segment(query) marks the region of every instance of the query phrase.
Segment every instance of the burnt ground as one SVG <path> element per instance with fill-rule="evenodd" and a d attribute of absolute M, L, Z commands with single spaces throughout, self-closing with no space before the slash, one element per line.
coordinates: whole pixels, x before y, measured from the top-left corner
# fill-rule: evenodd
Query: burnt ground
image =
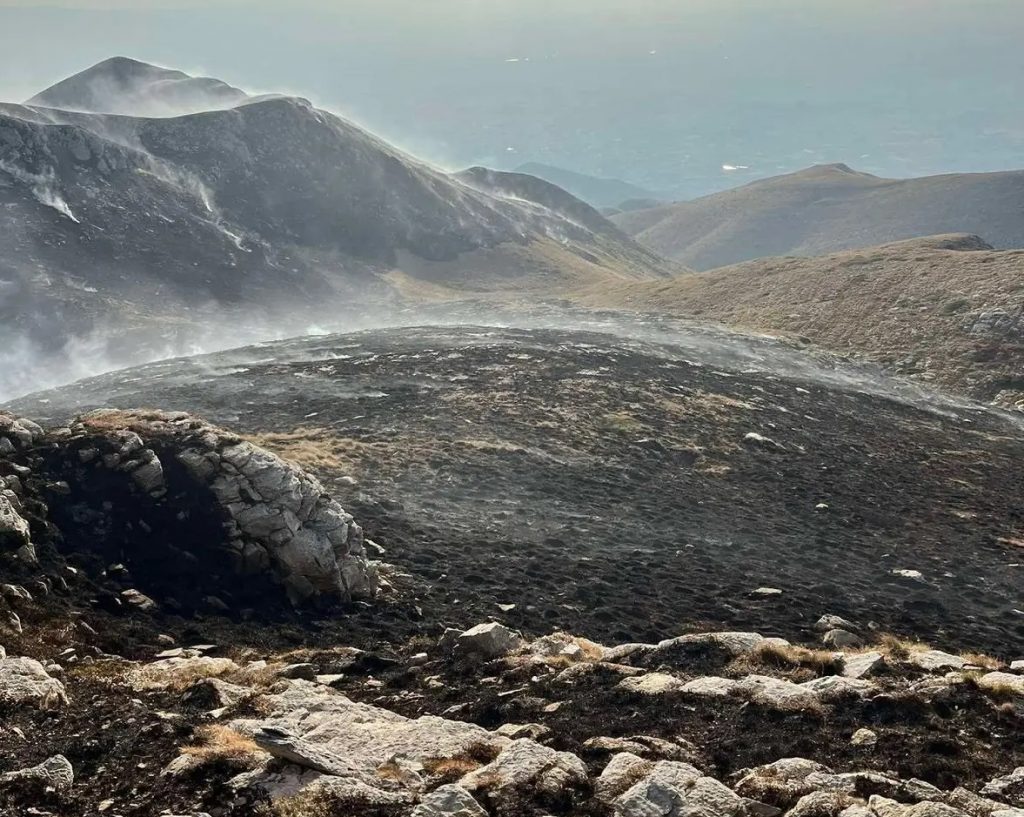
<path fill-rule="evenodd" d="M 52 422 L 84 408 L 149 406 L 193 411 L 303 463 L 324 480 L 408 579 L 423 624 L 398 624 L 435 633 L 445 625 L 466 627 L 490 616 L 534 634 L 562 628 L 608 643 L 658 639 L 687 630 L 734 627 L 810 642 L 812 623 L 826 611 L 948 648 L 976 649 L 1015 659 L 1024 647 L 1022 582 L 1024 430 L 1013 417 L 946 400 L 921 401 L 894 384 L 804 361 L 771 374 L 772 359 L 791 363 L 797 352 L 758 341 L 761 364 L 692 342 L 644 342 L 584 331 L 430 327 L 382 330 L 263 345 L 229 353 L 161 363 L 109 375 L 12 404 L 17 413 Z M 779 598 L 751 594 L 761 586 L 780 588 Z M 920 580 L 897 576 L 900 569 L 920 571 Z M 377 637 L 388 640 L 390 625 L 382 624 Z M 769 441 L 747 441 L 752 431 Z"/>

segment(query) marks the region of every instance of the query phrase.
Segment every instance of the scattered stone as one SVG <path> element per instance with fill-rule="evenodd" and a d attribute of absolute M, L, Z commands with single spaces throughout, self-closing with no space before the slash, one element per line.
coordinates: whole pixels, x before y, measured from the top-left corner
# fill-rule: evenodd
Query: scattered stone
<path fill-rule="evenodd" d="M 774 597 L 783 595 L 783 591 L 780 589 L 772 587 L 760 587 L 755 589 L 750 593 L 753 595 L 767 597 Z"/>
<path fill-rule="evenodd" d="M 827 791 L 818 791 L 803 795 L 787 813 L 787 817 L 836 817 L 847 808 L 855 803 L 851 796 L 843 792 Z"/>
<path fill-rule="evenodd" d="M 921 582 L 925 581 L 923 574 L 920 571 L 911 569 L 892 569 L 892 574 L 896 576 L 914 581 Z"/>
<path fill-rule="evenodd" d="M 124 602 L 130 606 L 142 612 L 151 612 L 158 610 L 158 605 L 153 599 L 146 595 L 135 589 L 129 589 L 121 592 L 121 597 Z"/>
<path fill-rule="evenodd" d="M 1010 670 L 1014 672 L 1024 672 L 1024 659 L 1019 659 L 1011 662 L 1010 666 Z"/>
<path fill-rule="evenodd" d="M 0 551 L 16 550 L 30 544 L 30 531 L 29 524 L 15 509 L 6 493 L 0 490 Z"/>
<path fill-rule="evenodd" d="M 667 817 L 682 817 L 686 815 L 714 815 L 718 817 L 735 817 L 743 812 L 745 802 L 727 787 L 713 778 L 702 776 L 700 772 L 688 764 L 663 761 L 656 764 L 649 774 L 614 801 L 615 817 L 648 817 L 652 815 L 663 815 Z"/>
<path fill-rule="evenodd" d="M 837 615 L 831 614 L 825 614 L 818 619 L 814 626 L 815 630 L 824 633 L 834 629 L 844 630 L 855 633 L 859 633 L 860 629 L 850 621 Z"/>
<path fill-rule="evenodd" d="M 749 432 L 743 438 L 745 442 L 751 445 L 767 449 L 784 450 L 783 446 L 774 440 L 755 432 Z"/>
<path fill-rule="evenodd" d="M 456 651 L 462 655 L 475 655 L 490 659 L 501 657 L 519 649 L 525 644 L 524 640 L 520 634 L 497 622 L 492 622 L 478 625 L 460 634 L 457 639 L 455 645 Z"/>
<path fill-rule="evenodd" d="M 868 747 L 875 746 L 878 741 L 878 735 L 872 730 L 865 728 L 859 728 L 852 736 L 850 741 L 852 745 L 862 747 Z"/>

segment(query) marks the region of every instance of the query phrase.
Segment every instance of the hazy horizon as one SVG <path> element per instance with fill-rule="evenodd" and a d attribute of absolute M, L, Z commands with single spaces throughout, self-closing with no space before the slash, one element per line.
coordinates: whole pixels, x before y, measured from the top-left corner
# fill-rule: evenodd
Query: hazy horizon
<path fill-rule="evenodd" d="M 345 115 L 420 157 L 453 169 L 478 163 L 507 169 L 526 162 L 542 162 L 584 173 L 619 178 L 678 197 L 692 196 L 823 162 L 841 162 L 878 175 L 900 177 L 946 172 L 1011 169 L 1024 166 L 1024 51 L 1024 10 L 1016 0 L 870 2 L 821 4 L 812 0 L 614 3 L 477 2 L 462 0 L 327 3 L 310 0 L 296 4 L 219 2 L 199 4 L 186 0 L 140 3 L 79 1 L 47 4 L 0 0 L 0 98 L 20 102 L 48 85 L 110 56 L 120 55 L 216 77 L 249 90 L 294 92 Z"/>

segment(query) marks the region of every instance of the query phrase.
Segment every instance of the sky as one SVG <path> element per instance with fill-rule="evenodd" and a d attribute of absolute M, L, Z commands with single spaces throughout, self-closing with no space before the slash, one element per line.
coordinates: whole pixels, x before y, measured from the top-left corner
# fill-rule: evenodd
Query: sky
<path fill-rule="evenodd" d="M 109 56 L 121 55 L 221 78 L 248 90 L 293 92 L 347 116 L 412 152 L 448 168 L 480 163 L 504 168 L 535 160 L 599 175 L 616 176 L 683 198 L 823 161 L 843 161 L 859 169 L 892 176 L 1024 166 L 1024 0 L 443 0 L 296 0 L 286 3 L 221 0 L 67 0 L 49 5 L 23 0 L 0 0 L 0 98 L 20 102 L 47 85 Z"/>

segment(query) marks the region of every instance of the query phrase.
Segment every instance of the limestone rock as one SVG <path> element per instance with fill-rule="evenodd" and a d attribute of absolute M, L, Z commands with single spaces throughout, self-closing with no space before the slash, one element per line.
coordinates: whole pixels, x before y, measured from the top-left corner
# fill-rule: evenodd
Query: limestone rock
<path fill-rule="evenodd" d="M 230 659 L 195 655 L 165 659 L 142 665 L 130 672 L 128 676 L 128 682 L 135 690 L 162 689 L 176 686 L 180 688 L 205 678 L 214 678 L 238 671 L 241 667 Z"/>
<path fill-rule="evenodd" d="M 61 796 L 69 794 L 74 782 L 74 773 L 71 763 L 62 755 L 58 754 L 33 767 L 11 772 L 0 774 L 0 785 L 15 784 L 20 787 L 35 785 Z"/>
<path fill-rule="evenodd" d="M 815 761 L 803 758 L 784 758 L 774 762 L 751 769 L 741 776 L 735 786 L 736 792 L 742 796 L 784 808 L 790 808 L 799 798 L 820 788 L 807 780 L 813 775 L 832 775 L 831 769 Z"/>
<path fill-rule="evenodd" d="M 739 685 L 736 680 L 713 676 L 707 676 L 688 681 L 682 688 L 682 692 L 703 697 L 727 697 L 733 694 Z"/>
<path fill-rule="evenodd" d="M 962 657 L 938 650 L 927 650 L 916 652 L 911 652 L 906 660 L 910 664 L 928 672 L 935 672 L 945 670 L 958 670 L 963 668 L 967 661 Z"/>
<path fill-rule="evenodd" d="M 492 798 L 500 800 L 504 791 L 521 790 L 537 791 L 553 795 L 557 795 L 574 788 L 584 786 L 588 778 L 587 767 L 579 758 L 569 752 L 560 752 L 528 739 L 521 739 L 513 742 L 503 750 L 494 761 L 464 776 L 458 783 L 469 791 L 486 790 Z"/>
<path fill-rule="evenodd" d="M 16 550 L 28 545 L 30 541 L 30 531 L 29 524 L 15 509 L 10 499 L 5 492 L 0 491 L 0 551 Z"/>
<path fill-rule="evenodd" d="M 851 737 L 851 744 L 855 746 L 866 747 L 876 746 L 878 740 L 878 735 L 872 730 L 865 728 L 859 728 Z"/>
<path fill-rule="evenodd" d="M 831 614 L 825 614 L 818 619 L 814 626 L 817 631 L 824 633 L 834 630 L 844 630 L 855 634 L 859 632 L 859 628 L 849 621 L 839 616 Z"/>
<path fill-rule="evenodd" d="M 616 817 L 651 817 L 658 814 L 667 817 L 681 817 L 685 815 L 705 815 L 709 817 L 733 817 L 742 813 L 745 801 L 718 781 L 704 776 L 696 769 L 688 764 L 668 761 L 661 761 L 648 774 L 614 801 L 614 813 Z"/>
<path fill-rule="evenodd" d="M 824 791 L 818 791 L 803 795 L 787 813 L 787 817 L 836 817 L 848 807 L 854 804 L 853 798 L 849 795 L 842 792 Z"/>
<path fill-rule="evenodd" d="M 844 655 L 843 664 L 843 676 L 858 679 L 871 677 L 877 675 L 886 665 L 884 656 L 879 652 L 872 651 L 856 654 Z"/>
<path fill-rule="evenodd" d="M 869 681 L 842 676 L 834 676 L 821 677 L 799 684 L 800 687 L 816 695 L 820 700 L 829 702 L 841 699 L 845 697 L 865 697 L 875 692 L 875 686 Z"/>
<path fill-rule="evenodd" d="M 825 633 L 821 641 L 830 648 L 840 650 L 858 647 L 863 643 L 861 638 L 857 635 L 844 629 L 832 629 Z"/>
<path fill-rule="evenodd" d="M 959 787 L 948 793 L 945 798 L 946 803 L 966 813 L 972 817 L 989 817 L 995 812 L 1006 808 L 1005 804 L 977 794 L 963 787 Z"/>
<path fill-rule="evenodd" d="M 1024 697 L 1024 676 L 1005 672 L 989 672 L 977 679 L 977 686 L 986 691 Z"/>
<path fill-rule="evenodd" d="M 1024 766 L 1020 766 L 1009 773 L 1000 777 L 995 778 L 983 787 L 980 793 L 987 796 L 996 797 L 1018 807 L 1024 807 Z"/>
<path fill-rule="evenodd" d="M 596 799 L 604 803 L 610 803 L 630 788 L 653 769 L 655 763 L 628 752 L 622 752 L 613 756 L 595 782 L 594 787 Z"/>
<path fill-rule="evenodd" d="M 58 709 L 69 702 L 63 684 L 50 676 L 39 662 L 29 658 L 22 657 L 0 659 L 0 703 L 11 705 L 33 705 L 43 709 Z"/>
<path fill-rule="evenodd" d="M 736 688 L 737 693 L 756 703 L 785 711 L 811 709 L 818 707 L 818 697 L 815 692 L 800 685 L 768 676 L 758 675 L 749 675 L 740 681 Z"/>
<path fill-rule="evenodd" d="M 501 657 L 521 648 L 525 642 L 520 634 L 495 621 L 477 625 L 461 634 L 456 641 L 455 647 L 457 652 L 464 655 L 475 655 L 490 659 Z"/>
<path fill-rule="evenodd" d="M 458 785 L 451 784 L 442 786 L 425 796 L 413 811 L 411 817 L 487 817 L 486 812 L 466 789 Z"/>
<path fill-rule="evenodd" d="M 243 734 L 252 735 L 269 728 L 303 741 L 304 751 L 321 750 L 350 764 L 360 774 L 374 776 L 378 767 L 397 756 L 416 762 L 462 757 L 472 750 L 482 749 L 496 753 L 510 744 L 510 740 L 473 724 L 429 716 L 410 719 L 381 708 L 355 702 L 330 688 L 309 681 L 293 680 L 280 692 L 265 695 L 262 701 L 269 714 L 263 719 L 237 719 L 228 726 Z"/>
<path fill-rule="evenodd" d="M 664 673 L 652 672 L 637 676 L 624 678 L 619 682 L 618 687 L 624 690 L 645 695 L 657 695 L 680 691 L 684 689 L 685 683 L 677 677 Z"/>

